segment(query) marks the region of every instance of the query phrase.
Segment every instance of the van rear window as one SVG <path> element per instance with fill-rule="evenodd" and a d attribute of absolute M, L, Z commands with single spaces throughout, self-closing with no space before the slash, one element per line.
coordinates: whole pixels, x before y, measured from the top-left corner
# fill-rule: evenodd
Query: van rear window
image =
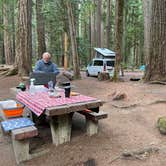
<path fill-rule="evenodd" d="M 115 61 L 107 61 L 106 64 L 107 62 L 107 66 L 111 66 L 114 67 L 114 65 Z"/>
<path fill-rule="evenodd" d="M 103 61 L 97 60 L 94 61 L 94 66 L 103 66 Z"/>

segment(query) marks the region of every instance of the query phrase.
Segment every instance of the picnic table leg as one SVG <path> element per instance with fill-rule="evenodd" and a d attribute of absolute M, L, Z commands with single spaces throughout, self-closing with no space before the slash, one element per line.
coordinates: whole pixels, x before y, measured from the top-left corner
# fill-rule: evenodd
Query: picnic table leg
<path fill-rule="evenodd" d="M 23 140 L 19 141 L 14 139 L 12 139 L 14 151 L 16 159 L 17 164 L 21 163 L 20 162 L 28 160 L 30 158 L 29 151 L 29 139 L 27 140 Z"/>
<path fill-rule="evenodd" d="M 86 127 L 87 135 L 91 136 L 98 133 L 98 121 L 91 121 L 93 120 L 86 119 Z"/>
<path fill-rule="evenodd" d="M 51 118 L 50 125 L 51 129 L 52 137 L 53 144 L 57 145 L 62 144 L 66 142 L 69 142 L 70 141 L 71 133 L 72 118 L 71 114 L 64 114 L 66 115 L 62 115 L 56 116 Z"/>

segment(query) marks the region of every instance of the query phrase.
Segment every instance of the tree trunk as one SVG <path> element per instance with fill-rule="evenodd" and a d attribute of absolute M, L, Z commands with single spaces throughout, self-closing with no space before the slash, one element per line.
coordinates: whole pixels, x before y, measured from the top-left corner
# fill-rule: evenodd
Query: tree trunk
<path fill-rule="evenodd" d="M 109 48 L 110 48 L 110 37 L 111 23 L 111 17 L 110 19 L 111 13 L 110 15 L 111 9 L 110 11 L 111 5 L 111 0 L 107 0 L 107 6 L 106 21 L 106 47 Z"/>
<path fill-rule="evenodd" d="M 68 0 L 67 1 L 66 3 L 68 15 L 69 26 L 70 36 L 71 45 L 72 49 L 73 65 L 74 74 L 75 78 L 79 78 L 81 77 L 80 72 L 79 64 L 79 60 L 77 48 L 76 35 L 76 31 L 74 17 L 73 15 L 71 2 Z"/>
<path fill-rule="evenodd" d="M 150 31 L 149 35 L 151 36 L 148 36 L 150 40 L 149 39 L 150 43 L 149 42 L 150 49 L 148 55 L 148 63 L 146 68 L 145 79 L 147 81 L 155 81 L 153 80 L 162 81 L 166 81 L 166 40 L 165 42 L 166 36 L 166 30 L 165 32 L 166 26 L 166 16 L 165 18 L 166 12 L 166 0 L 152 0 L 152 9 L 151 16 Z"/>
<path fill-rule="evenodd" d="M 19 0 L 18 3 L 18 16 L 17 21 L 16 40 L 16 51 L 15 64 L 17 68 L 18 66 L 18 74 L 22 76 L 30 75 L 29 74 L 30 70 L 31 72 L 32 58 L 32 33 L 31 29 L 32 7 L 32 1 L 30 0 Z"/>
<path fill-rule="evenodd" d="M 11 8 L 12 17 L 11 15 L 12 19 L 12 62 L 14 62 L 15 56 L 15 13 L 14 15 L 15 9 L 15 1 L 13 1 L 10 8 Z"/>
<path fill-rule="evenodd" d="M 0 63 L 2 64 L 6 63 L 4 61 L 4 44 L 3 35 L 3 31 L 0 31 L 0 42 L 1 40 L 0 49 Z M 3 25 L 3 16 L 4 15 L 0 14 L 0 25 Z M 1 12 L 2 14 L 2 9 L 0 10 Z"/>
<path fill-rule="evenodd" d="M 68 57 L 67 53 L 68 45 L 68 39 L 67 32 L 65 32 L 64 35 L 64 69 L 67 70 L 68 66 Z"/>
<path fill-rule="evenodd" d="M 116 0 L 116 5 L 115 18 L 116 16 L 115 21 L 115 44 L 116 60 L 114 74 L 113 78 L 115 82 L 116 81 L 119 79 L 119 73 L 120 65 L 122 57 L 121 58 L 122 54 L 122 45 L 123 29 L 123 14 L 124 4 L 124 0 Z"/>
<path fill-rule="evenodd" d="M 152 0 L 143 0 L 143 4 L 144 16 L 144 52 L 145 62 L 147 65 L 148 61 L 148 57 L 150 49 L 150 31 L 151 23 L 152 7 Z"/>
<path fill-rule="evenodd" d="M 93 49 L 95 45 L 95 11 L 91 11 L 90 19 L 91 17 L 90 21 L 91 20 L 90 24 L 91 22 L 91 27 L 90 32 L 91 30 L 91 35 L 90 40 L 91 38 L 90 42 L 91 40 L 90 46 L 91 44 L 91 56 L 89 60 L 91 60 L 94 56 L 94 49 Z"/>
<path fill-rule="evenodd" d="M 38 56 L 39 60 L 41 58 L 43 53 L 46 51 L 45 36 L 45 30 L 44 17 L 42 13 L 43 0 L 36 0 L 36 11 L 37 27 L 37 31 L 38 47 Z"/>
<path fill-rule="evenodd" d="M 9 9 L 10 5 L 9 7 L 8 1 L 3 1 L 3 16 L 4 32 L 4 47 L 5 59 L 5 63 L 9 65 L 11 65 L 13 62 L 12 61 L 11 42 L 11 37 L 9 27 L 10 26 L 9 23 L 9 11 L 10 13 Z"/>
<path fill-rule="evenodd" d="M 97 34 L 97 47 L 101 47 L 101 12 L 102 0 L 98 0 L 97 3 L 97 14 L 96 12 L 97 16 L 96 25 L 97 31 L 96 36 Z"/>

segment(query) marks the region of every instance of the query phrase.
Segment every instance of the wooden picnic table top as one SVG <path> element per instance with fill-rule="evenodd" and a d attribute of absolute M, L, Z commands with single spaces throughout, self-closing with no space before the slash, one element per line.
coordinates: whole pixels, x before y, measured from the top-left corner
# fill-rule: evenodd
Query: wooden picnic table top
<path fill-rule="evenodd" d="M 99 100 L 94 100 L 90 101 L 86 101 L 77 103 L 68 104 L 59 106 L 57 106 L 46 108 L 45 113 L 45 115 L 50 116 L 60 115 L 69 113 L 74 112 L 81 111 L 86 109 L 97 108 L 103 105 L 104 103 L 103 101 Z"/>
<path fill-rule="evenodd" d="M 43 113 L 48 116 L 52 116 L 59 115 L 67 114 L 72 112 L 81 111 L 87 109 L 97 109 L 101 106 L 102 106 L 104 102 L 98 99 L 84 95 L 72 96 L 69 98 L 63 98 L 65 97 L 57 98 L 50 98 L 47 93 L 39 93 L 36 95 L 30 95 L 29 92 L 21 92 L 16 96 L 17 100 L 26 106 L 33 112 L 37 115 L 39 116 Z"/>

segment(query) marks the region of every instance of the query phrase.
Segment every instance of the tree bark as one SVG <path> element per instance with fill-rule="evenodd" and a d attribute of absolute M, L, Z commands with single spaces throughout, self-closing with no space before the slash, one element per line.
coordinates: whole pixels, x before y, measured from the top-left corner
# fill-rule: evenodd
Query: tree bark
<path fill-rule="evenodd" d="M 143 4 L 144 18 L 144 52 L 145 62 L 147 65 L 148 61 L 148 57 L 150 49 L 150 31 L 151 23 L 152 7 L 152 0 L 143 0 Z"/>
<path fill-rule="evenodd" d="M 111 9 L 111 4 L 112 0 L 107 0 L 107 6 L 106 21 L 106 47 L 109 48 L 110 48 L 110 37 L 111 23 L 111 18 L 110 20 L 111 13 L 110 15 Z"/>
<path fill-rule="evenodd" d="M 120 65 L 122 57 L 122 45 L 123 29 L 123 14 L 124 4 L 124 0 L 116 0 L 116 5 L 115 18 L 116 16 L 115 21 L 115 44 L 116 60 L 114 74 L 113 78 L 115 82 L 116 81 L 119 79 L 119 73 Z"/>
<path fill-rule="evenodd" d="M 97 47 L 101 47 L 101 12 L 102 0 L 98 0 L 97 3 L 97 14 L 96 12 L 97 16 L 96 24 L 98 25 L 96 25 L 97 31 L 96 36 L 97 34 Z"/>
<path fill-rule="evenodd" d="M 2 64 L 6 63 L 4 61 L 5 58 L 4 57 L 4 44 L 3 35 L 3 31 L 0 31 L 0 42 L 1 40 L 0 49 L 0 63 Z M 0 25 L 3 25 L 3 13 L 1 8 L 1 12 L 2 14 L 0 16 Z"/>
<path fill-rule="evenodd" d="M 69 26 L 70 36 L 71 45 L 72 49 L 73 65 L 74 76 L 75 78 L 79 78 L 81 77 L 80 72 L 79 64 L 79 60 L 77 48 L 76 35 L 76 31 L 74 18 L 72 10 L 72 6 L 70 0 L 67 0 L 66 3 L 68 15 Z"/>
<path fill-rule="evenodd" d="M 15 13 L 15 1 L 13 1 L 10 8 L 11 8 L 12 17 L 11 15 L 12 19 L 12 61 L 14 64 L 15 54 L 15 16 L 14 11 Z"/>
<path fill-rule="evenodd" d="M 43 0 L 36 0 L 36 11 L 37 27 L 37 31 L 38 47 L 38 58 L 41 59 L 42 55 L 46 50 L 45 37 L 45 30 L 44 17 L 42 12 Z"/>
<path fill-rule="evenodd" d="M 149 39 L 149 43 L 150 49 L 148 55 L 148 61 L 146 69 L 145 78 L 146 81 L 155 81 L 153 80 L 162 81 L 166 81 L 166 30 L 165 32 L 166 26 L 166 16 L 165 18 L 166 12 L 166 0 L 152 0 L 152 7 L 150 27 Z"/>
<path fill-rule="evenodd" d="M 90 28 L 91 26 L 90 33 L 91 31 L 90 35 L 91 34 L 90 38 L 91 52 L 91 57 L 88 59 L 91 60 L 94 56 L 94 49 L 93 49 L 95 46 L 95 10 L 93 10 L 92 12 L 91 10 L 90 19 Z"/>
<path fill-rule="evenodd" d="M 12 53 L 11 48 L 12 50 L 11 43 L 11 38 L 9 26 L 9 11 L 10 13 L 9 9 L 10 5 L 9 7 L 8 1 L 4 0 L 6 1 L 3 1 L 3 16 L 4 32 L 4 48 L 5 58 L 5 62 L 7 65 L 11 65 L 13 63 L 12 60 Z"/>
<path fill-rule="evenodd" d="M 16 50 L 15 65 L 18 69 L 18 74 L 22 76 L 27 76 L 31 70 L 32 60 L 32 32 L 31 28 L 32 10 L 32 1 L 30 0 L 19 0 L 18 3 L 18 16 L 17 21 L 16 40 Z"/>

